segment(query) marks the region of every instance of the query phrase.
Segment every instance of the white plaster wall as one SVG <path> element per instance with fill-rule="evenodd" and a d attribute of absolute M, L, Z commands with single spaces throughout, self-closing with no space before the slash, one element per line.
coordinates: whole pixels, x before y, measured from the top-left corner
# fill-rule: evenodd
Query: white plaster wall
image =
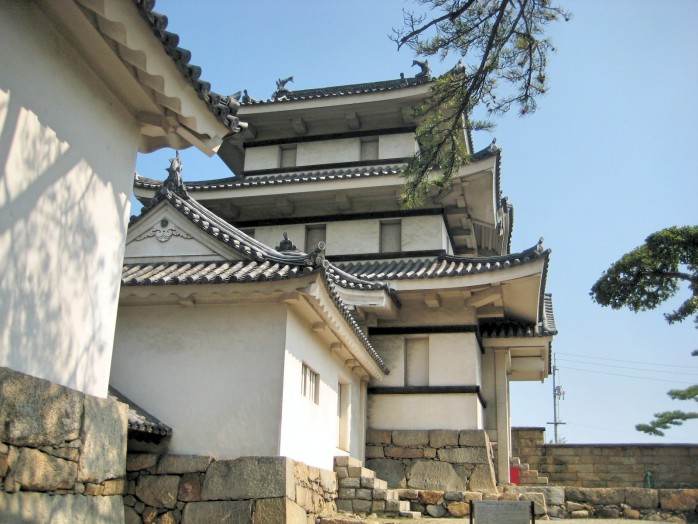
<path fill-rule="evenodd" d="M 363 434 L 365 430 L 365 406 L 361 406 L 361 389 L 365 387 L 360 380 L 349 373 L 340 360 L 333 356 L 328 347 L 319 340 L 308 323 L 290 310 L 287 325 L 285 360 L 280 454 L 319 468 L 333 470 L 333 456 L 347 454 L 337 449 L 339 425 L 338 414 L 338 385 L 340 381 L 350 385 L 351 395 L 349 455 L 359 458 L 363 457 Z M 312 400 L 302 395 L 301 390 L 302 366 L 304 362 L 320 376 L 319 404 L 315 404 Z"/>
<path fill-rule="evenodd" d="M 381 380 L 371 379 L 371 386 L 388 387 L 403 387 L 405 384 L 405 358 L 404 349 L 405 347 L 404 336 L 400 335 L 394 336 L 379 336 L 371 337 L 371 343 L 391 372 Z"/>
<path fill-rule="evenodd" d="M 379 250 L 379 242 L 380 222 L 376 219 L 369 219 L 367 220 L 357 220 L 336 222 L 328 223 L 326 234 L 326 255 L 362 253 L 377 253 Z"/>
<path fill-rule="evenodd" d="M 487 348 L 481 360 L 482 369 L 481 373 L 482 377 L 482 381 L 481 392 L 488 408 L 484 411 L 484 423 L 486 429 L 496 431 L 497 425 L 497 405 L 495 371 L 494 354 L 494 349 Z M 496 436 L 492 438 L 496 441 Z"/>
<path fill-rule="evenodd" d="M 0 209 L 0 364 L 99 397 L 106 396 L 131 188 L 139 136 L 134 120 L 69 46 L 33 2 L 3 2 L 0 22 Z"/>
<path fill-rule="evenodd" d="M 313 142 L 298 143 L 297 164 L 299 166 L 325 164 L 356 161 L 360 160 L 360 138 L 347 138 Z"/>
<path fill-rule="evenodd" d="M 414 133 L 406 133 L 400 134 L 384 135 L 379 137 L 379 157 L 382 159 L 410 157 L 417 152 L 417 145 Z"/>
<path fill-rule="evenodd" d="M 279 158 L 280 160 L 279 146 L 276 145 L 272 146 L 263 146 L 246 148 L 245 153 L 244 170 L 248 171 L 266 169 L 271 169 L 279 167 Z"/>
<path fill-rule="evenodd" d="M 436 250 L 447 249 L 447 245 L 445 242 L 447 236 L 442 215 L 425 216 L 405 217 L 401 219 L 402 229 L 402 251 L 423 250 Z"/>
<path fill-rule="evenodd" d="M 446 333 L 429 335 L 429 386 L 481 385 L 481 355 L 475 333 Z"/>
<path fill-rule="evenodd" d="M 482 429 L 482 409 L 476 394 L 377 394 L 369 396 L 368 426 L 377 429 L 418 430 L 441 429 Z"/>
<path fill-rule="evenodd" d="M 245 305 L 120 307 L 117 324 L 111 382 L 116 389 L 174 429 L 169 452 L 175 454 L 197 454 L 225 458 L 251 455 L 278 456 L 284 369 L 284 342 L 286 334 L 286 306 L 279 304 L 243 304 Z"/>

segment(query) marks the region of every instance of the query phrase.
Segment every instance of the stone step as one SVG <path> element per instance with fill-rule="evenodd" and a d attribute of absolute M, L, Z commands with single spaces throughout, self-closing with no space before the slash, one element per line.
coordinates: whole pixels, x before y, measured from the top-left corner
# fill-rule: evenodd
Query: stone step
<path fill-rule="evenodd" d="M 527 470 L 525 471 L 520 471 L 520 478 L 533 478 L 538 477 L 538 471 L 536 470 Z"/>
<path fill-rule="evenodd" d="M 413 519 L 420 519 L 423 517 L 422 516 L 421 512 L 417 511 L 400 511 L 399 514 L 400 518 Z"/>
<path fill-rule="evenodd" d="M 405 500 L 403 501 L 399 501 L 399 511 L 402 512 L 409 512 L 411 509 L 410 501 Z"/>
<path fill-rule="evenodd" d="M 548 477 L 538 477 L 536 478 L 521 479 L 520 481 L 520 485 L 547 485 L 549 481 Z"/>

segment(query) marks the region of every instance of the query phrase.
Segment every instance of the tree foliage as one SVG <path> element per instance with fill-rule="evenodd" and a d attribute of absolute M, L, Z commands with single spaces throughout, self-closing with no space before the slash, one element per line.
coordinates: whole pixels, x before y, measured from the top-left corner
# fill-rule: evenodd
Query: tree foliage
<path fill-rule="evenodd" d="M 392 37 L 399 47 L 407 46 L 423 57 L 437 57 L 442 60 L 449 56 L 459 56 L 459 62 L 453 69 L 433 82 L 431 95 L 417 111 L 417 116 L 423 119 L 416 132 L 420 150 L 409 162 L 405 175 L 404 201 L 408 207 L 420 204 L 433 188 L 439 189 L 449 184 L 453 174 L 469 160 L 463 139 L 465 124 L 471 129 L 490 129 L 491 122 L 472 121 L 469 116 L 476 105 L 483 104 L 491 116 L 501 115 L 516 106 L 521 116 L 535 111 L 538 97 L 547 91 L 546 67 L 548 54 L 555 49 L 544 33 L 548 24 L 561 18 L 568 20 L 570 15 L 560 7 L 551 5 L 550 0 L 419 0 L 430 15 L 404 11 L 404 27 L 395 31 Z"/>
<path fill-rule="evenodd" d="M 698 413 L 694 412 L 685 412 L 678 410 L 673 411 L 668 411 L 654 414 L 655 419 L 648 424 L 639 424 L 635 426 L 637 430 L 651 435 L 664 436 L 663 430 L 670 429 L 671 426 L 680 426 L 685 420 L 698 419 Z M 698 385 L 692 385 L 685 389 L 674 389 L 669 391 L 668 394 L 672 399 L 679 400 L 694 400 L 698 403 Z M 691 354 L 698 357 L 698 349 Z"/>
<path fill-rule="evenodd" d="M 615 309 L 626 307 L 635 312 L 654 309 L 677 293 L 682 282 L 688 283 L 691 295 L 676 310 L 664 316 L 669 323 L 680 321 L 694 314 L 698 323 L 698 226 L 686 226 L 684 227 L 671 227 L 654 233 L 647 238 L 644 244 L 626 254 L 605 271 L 591 289 L 591 297 L 602 306 L 609 306 Z"/>
<path fill-rule="evenodd" d="M 617 309 L 627 307 L 635 312 L 654 309 L 678 292 L 683 281 L 688 284 L 690 295 L 675 311 L 664 315 L 669 324 L 681 321 L 696 313 L 695 321 L 698 325 L 698 226 L 686 226 L 684 227 L 672 227 L 656 232 L 648 237 L 643 245 L 626 254 L 609 268 L 593 286 L 590 294 L 597 303 Z M 655 419 L 646 424 L 636 424 L 636 430 L 653 435 L 664 436 L 663 430 L 680 425 L 685 421 L 698 418 L 698 413 L 673 410 L 654 414 Z M 675 400 L 698 400 L 698 384 L 684 389 L 669 390 L 668 395 Z M 698 356 L 698 351 L 694 351 L 692 356 Z"/>

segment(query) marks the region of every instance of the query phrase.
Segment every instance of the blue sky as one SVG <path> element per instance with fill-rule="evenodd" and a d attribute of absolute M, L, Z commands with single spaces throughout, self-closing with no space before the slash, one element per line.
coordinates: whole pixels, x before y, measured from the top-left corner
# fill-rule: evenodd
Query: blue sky
<path fill-rule="evenodd" d="M 689 355 L 698 345 L 698 332 L 691 321 L 669 327 L 661 316 L 670 307 L 639 314 L 602 308 L 591 301 L 588 290 L 604 269 L 655 231 L 668 226 L 698 224 L 698 169 L 694 158 L 698 142 L 698 70 L 696 66 L 698 2 L 691 0 L 652 1 L 648 0 L 559 0 L 574 16 L 570 23 L 557 23 L 550 32 L 558 51 L 549 60 L 550 93 L 540 101 L 538 112 L 523 119 L 511 114 L 497 121 L 495 132 L 475 135 L 476 148 L 486 147 L 495 136 L 503 151 L 502 191 L 516 208 L 512 248 L 517 252 L 535 244 L 541 235 L 552 252 L 547 289 L 553 296 L 559 333 L 554 342 L 565 399 L 560 402 L 561 436 L 571 443 L 618 442 L 698 442 L 698 420 L 669 431 L 664 439 L 635 432 L 634 424 L 649 421 L 654 412 L 675 409 L 696 410 L 696 404 L 670 400 L 665 391 L 698 383 L 698 358 Z M 415 7 L 414 2 L 400 0 L 298 1 L 265 0 L 260 2 L 159 0 L 155 10 L 169 16 L 169 29 L 181 35 L 181 45 L 192 51 L 192 62 L 203 69 L 202 78 L 212 83 L 214 90 L 226 95 L 246 88 L 254 98 L 268 98 L 275 89 L 275 79 L 294 75 L 291 90 L 391 79 L 416 74 L 410 50 L 398 51 L 386 35 L 401 23 L 401 9 Z M 511 384 L 513 425 L 544 426 L 553 419 L 552 382 Z M 185 180 L 225 177 L 230 174 L 220 160 L 189 150 L 182 152 Z M 172 150 L 139 156 L 137 171 L 146 177 L 163 178 Z M 459 57 L 449 57 L 443 62 L 429 60 L 435 75 L 452 67 Z"/>

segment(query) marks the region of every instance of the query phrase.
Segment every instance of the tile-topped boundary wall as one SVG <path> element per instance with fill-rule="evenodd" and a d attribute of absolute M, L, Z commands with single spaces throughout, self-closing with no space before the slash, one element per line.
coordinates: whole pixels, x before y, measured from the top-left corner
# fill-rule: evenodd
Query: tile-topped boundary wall
<path fill-rule="evenodd" d="M 644 487 L 646 481 L 651 482 L 650 487 L 672 489 L 693 488 L 698 490 L 698 445 L 666 444 L 545 444 L 545 428 L 512 428 L 513 456 L 518 457 L 522 463 L 527 463 L 531 470 L 537 470 L 539 476 L 547 477 L 550 485 L 583 487 L 588 488 L 619 487 Z"/>
<path fill-rule="evenodd" d="M 36 522 L 80 522 L 100 524 L 124 523 L 124 513 L 122 495 L 125 485 L 125 475 L 128 407 L 111 399 L 102 399 L 0 366 L 0 519 L 3 523 Z"/>
<path fill-rule="evenodd" d="M 237 524 L 314 523 L 318 516 L 336 512 L 337 481 L 335 472 L 318 469 L 284 457 L 244 457 L 228 460 L 215 460 L 211 457 L 188 455 L 161 455 L 150 453 L 128 454 L 127 467 L 127 485 L 124 498 L 126 524 L 152 523 L 157 524 L 207 524 L 213 522 L 233 522 Z"/>
<path fill-rule="evenodd" d="M 377 477 L 386 481 L 389 488 L 407 488 L 427 490 L 497 492 L 493 462 L 493 450 L 485 430 L 390 430 L 368 429 L 366 440 L 366 468 L 376 471 Z"/>

